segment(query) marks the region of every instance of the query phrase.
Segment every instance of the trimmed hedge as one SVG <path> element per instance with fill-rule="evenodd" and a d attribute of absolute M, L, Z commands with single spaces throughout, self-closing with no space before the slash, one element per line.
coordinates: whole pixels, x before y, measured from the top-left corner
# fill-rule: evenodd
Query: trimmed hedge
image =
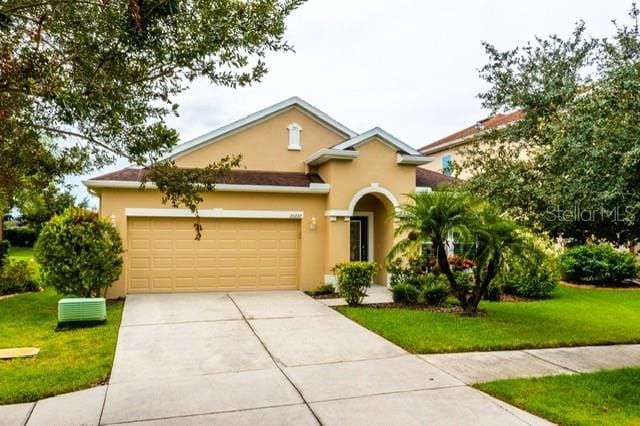
<path fill-rule="evenodd" d="M 23 247 L 33 247 L 38 237 L 38 232 L 30 227 L 22 226 L 21 227 L 9 228 L 4 230 L 4 238 L 11 243 L 12 246 Z"/>
<path fill-rule="evenodd" d="M 592 244 L 572 247 L 565 251 L 559 258 L 564 280 L 605 286 L 620 284 L 623 280 L 635 278 L 640 270 L 637 257 L 632 253 L 618 251 L 608 244 Z"/>
<path fill-rule="evenodd" d="M 9 241 L 5 240 L 0 240 L 0 268 L 2 268 L 7 257 L 11 245 Z"/>
<path fill-rule="evenodd" d="M 8 258 L 0 270 L 0 295 L 18 293 L 32 291 L 37 291 L 39 288 L 36 282 L 33 278 L 33 273 L 26 261 L 17 260 Z"/>

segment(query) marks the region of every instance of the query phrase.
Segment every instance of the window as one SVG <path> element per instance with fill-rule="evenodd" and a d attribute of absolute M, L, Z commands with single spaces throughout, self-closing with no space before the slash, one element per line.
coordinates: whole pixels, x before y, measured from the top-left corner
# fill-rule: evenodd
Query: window
<path fill-rule="evenodd" d="M 442 173 L 447 176 L 451 176 L 453 171 L 452 169 L 453 163 L 453 157 L 451 154 L 447 154 L 442 157 Z"/>
<path fill-rule="evenodd" d="M 301 150 L 301 146 L 300 135 L 302 129 L 300 125 L 294 122 L 288 126 L 289 134 L 289 144 L 288 149 L 297 151 Z"/>

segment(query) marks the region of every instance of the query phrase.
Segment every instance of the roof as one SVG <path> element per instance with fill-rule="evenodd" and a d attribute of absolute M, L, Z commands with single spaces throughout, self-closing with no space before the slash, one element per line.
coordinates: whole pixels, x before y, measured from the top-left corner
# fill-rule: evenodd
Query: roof
<path fill-rule="evenodd" d="M 513 123 L 524 117 L 524 111 L 515 111 L 507 114 L 499 114 L 483 119 L 475 124 L 422 147 L 419 151 L 426 154 L 437 152 L 450 146 L 460 144 L 464 140 L 480 132 L 496 128 Z"/>
<path fill-rule="evenodd" d="M 379 127 L 375 127 L 361 134 L 352 136 L 352 138 L 333 146 L 332 149 L 344 150 L 353 148 L 375 137 L 377 137 L 398 150 L 402 153 L 418 156 L 422 155 L 420 152 L 408 145 Z"/>
<path fill-rule="evenodd" d="M 285 100 L 251 114 L 241 119 L 224 126 L 191 140 L 177 145 L 168 157 L 174 159 L 194 150 L 200 148 L 216 141 L 223 137 L 228 135 L 241 129 L 254 124 L 268 117 L 290 108 L 297 107 L 304 111 L 317 120 L 332 128 L 343 135 L 347 138 L 353 137 L 358 134 L 330 116 L 297 96 Z"/>
<path fill-rule="evenodd" d="M 300 172 L 281 172 L 267 171 L 245 170 L 232 170 L 228 176 L 221 177 L 218 183 L 223 184 L 248 185 L 277 186 L 309 187 L 312 184 L 321 184 L 325 182 L 316 174 L 307 174 Z M 141 182 L 148 173 L 148 169 L 132 168 L 126 168 L 114 172 L 108 173 L 91 179 L 87 182 L 111 181 L 126 182 Z"/>
<path fill-rule="evenodd" d="M 313 184 L 323 184 L 324 182 L 321 177 L 316 174 L 307 174 L 300 172 L 280 172 L 248 170 L 232 170 L 227 177 L 222 177 L 218 183 L 223 184 L 270 186 L 303 187 L 309 187 Z M 148 174 L 148 169 L 136 168 L 126 168 L 120 170 L 108 173 L 91 179 L 86 182 L 142 182 L 143 178 Z M 455 181 L 455 178 L 433 171 L 417 167 L 416 170 L 416 187 L 429 187 L 433 188 L 442 183 L 449 183 Z"/>
<path fill-rule="evenodd" d="M 418 167 L 416 169 L 416 187 L 427 187 L 434 188 L 443 183 L 451 183 L 457 180 L 452 177 L 433 171 Z"/>

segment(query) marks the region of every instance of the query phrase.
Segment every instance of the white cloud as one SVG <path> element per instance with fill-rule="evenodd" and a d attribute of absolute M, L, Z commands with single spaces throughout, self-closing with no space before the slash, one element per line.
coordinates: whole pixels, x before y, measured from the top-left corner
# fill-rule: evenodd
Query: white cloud
<path fill-rule="evenodd" d="M 179 131 L 184 141 L 291 96 L 298 95 L 358 132 L 379 125 L 413 146 L 421 146 L 469 125 L 486 115 L 476 96 L 484 87 L 476 71 L 486 60 L 480 41 L 488 41 L 503 49 L 512 48 L 534 38 L 554 33 L 568 35 L 577 21 L 583 18 L 591 35 L 601 36 L 613 33 L 612 19 L 624 20 L 632 3 L 622 0 L 604 2 L 596 0 L 540 0 L 536 2 L 517 2 L 505 0 L 463 0 L 443 1 L 395 0 L 311 0 L 295 12 L 288 21 L 287 39 L 295 46 L 296 53 L 275 54 L 268 58 L 269 73 L 262 82 L 251 87 L 235 90 L 211 86 L 207 81 L 197 81 L 190 90 L 179 96 L 180 116 L 167 121 Z M 121 167 L 125 162 L 120 162 L 109 170 Z"/>

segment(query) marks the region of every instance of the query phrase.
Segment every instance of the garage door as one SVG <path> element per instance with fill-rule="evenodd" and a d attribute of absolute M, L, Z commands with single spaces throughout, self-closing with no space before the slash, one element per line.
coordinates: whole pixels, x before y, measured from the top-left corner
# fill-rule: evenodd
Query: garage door
<path fill-rule="evenodd" d="M 129 293 L 158 292 L 260 290 L 297 288 L 298 258 L 298 222 L 289 220 L 243 219 L 202 219 L 203 235 L 200 241 L 194 240 L 193 219 L 153 218 L 129 218 L 128 227 L 127 276 Z"/>

